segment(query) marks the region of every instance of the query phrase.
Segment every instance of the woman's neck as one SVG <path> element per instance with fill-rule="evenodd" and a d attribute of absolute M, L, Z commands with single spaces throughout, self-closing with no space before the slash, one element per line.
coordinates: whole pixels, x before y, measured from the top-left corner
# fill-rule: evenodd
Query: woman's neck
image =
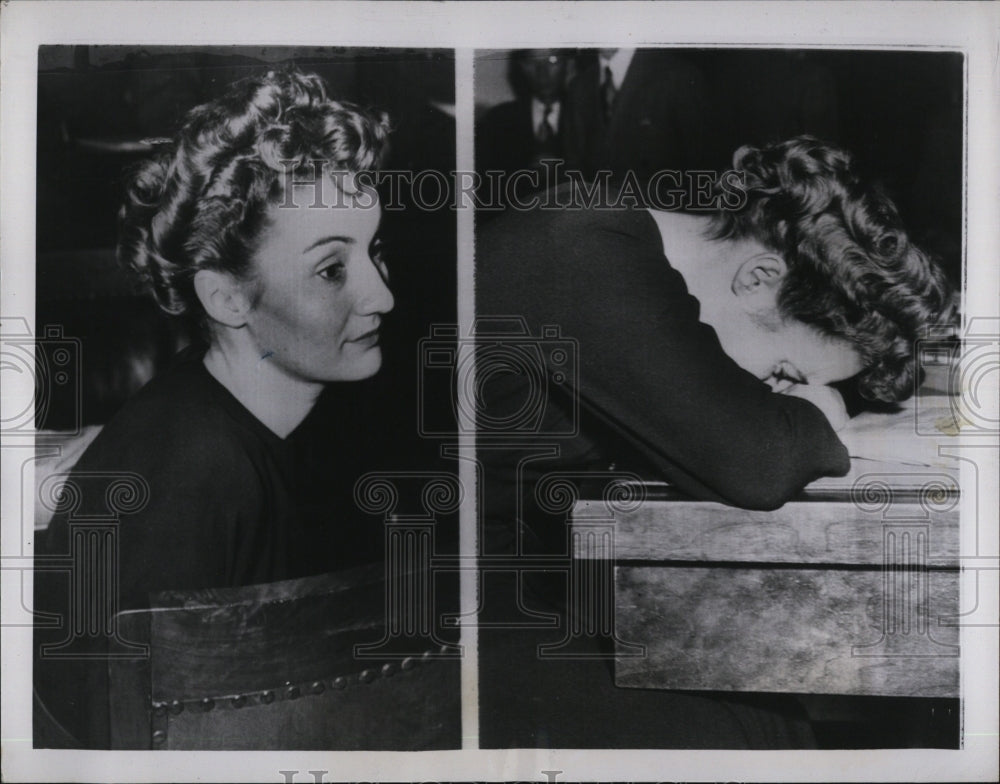
<path fill-rule="evenodd" d="M 728 243 L 710 238 L 707 233 L 709 219 L 703 216 L 669 211 L 651 209 L 650 212 L 660 231 L 664 254 L 672 268 L 682 275 L 689 293 L 697 299 L 701 306 L 701 320 L 711 324 L 715 315 L 722 315 L 731 304 L 727 295 L 730 283 L 731 274 L 726 263 L 728 256 Z"/>
<path fill-rule="evenodd" d="M 280 438 L 284 439 L 299 425 L 313 407 L 322 389 L 322 384 L 305 381 L 292 375 L 266 357 L 258 357 L 252 347 L 244 345 L 243 340 L 214 340 L 202 361 L 210 374 L 218 381 L 252 414 Z"/>
<path fill-rule="evenodd" d="M 734 277 L 742 261 L 767 250 L 754 240 L 717 240 L 708 236 L 709 221 L 708 217 L 658 210 L 649 210 L 660 231 L 664 253 L 671 267 L 682 275 L 688 292 L 699 301 L 699 320 L 714 329 L 724 349 L 733 357 L 734 347 L 746 339 L 747 332 L 756 328 L 754 322 L 741 307 L 738 298 L 734 296 Z"/>

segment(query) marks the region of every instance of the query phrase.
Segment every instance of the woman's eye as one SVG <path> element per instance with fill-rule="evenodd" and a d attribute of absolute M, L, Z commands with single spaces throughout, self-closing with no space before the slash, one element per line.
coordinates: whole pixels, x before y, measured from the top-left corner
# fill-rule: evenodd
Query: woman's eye
<path fill-rule="evenodd" d="M 345 265 L 341 262 L 336 262 L 338 263 L 331 264 L 319 270 L 318 274 L 325 279 L 331 281 L 339 281 L 343 280 L 345 271 Z"/>
<path fill-rule="evenodd" d="M 776 374 L 780 380 L 786 380 L 796 384 L 800 384 L 807 383 L 803 375 L 793 366 L 783 363 L 778 368 Z"/>

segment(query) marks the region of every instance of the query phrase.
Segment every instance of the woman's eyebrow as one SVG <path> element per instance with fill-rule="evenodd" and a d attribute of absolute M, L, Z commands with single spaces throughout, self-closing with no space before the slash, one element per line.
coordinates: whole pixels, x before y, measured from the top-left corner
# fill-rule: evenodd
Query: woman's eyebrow
<path fill-rule="evenodd" d="M 316 240 L 303 250 L 303 253 L 307 253 L 322 245 L 334 242 L 342 242 L 346 244 L 350 244 L 355 242 L 355 238 L 341 235 L 335 235 L 321 238 Z"/>

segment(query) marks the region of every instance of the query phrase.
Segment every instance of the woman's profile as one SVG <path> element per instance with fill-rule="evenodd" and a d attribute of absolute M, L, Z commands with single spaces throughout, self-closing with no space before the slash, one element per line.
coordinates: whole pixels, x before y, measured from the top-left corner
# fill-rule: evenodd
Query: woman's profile
<path fill-rule="evenodd" d="M 195 322 L 201 339 L 178 356 L 171 367 L 148 384 L 108 423 L 78 463 L 70 480 L 82 489 L 75 515 L 104 515 L 108 495 L 92 484 L 125 473 L 141 486 L 142 508 L 121 515 L 117 533 L 117 582 L 109 606 L 115 610 L 142 608 L 156 591 L 242 586 L 325 572 L 296 508 L 293 455 L 287 439 L 309 412 L 327 383 L 365 379 L 378 373 L 382 360 L 378 336 L 382 319 L 394 306 L 378 238 L 381 210 L 376 192 L 361 185 L 362 174 L 376 170 L 388 144 L 387 118 L 332 98 L 319 76 L 283 69 L 239 81 L 224 96 L 190 110 L 175 137 L 131 173 L 121 214 L 119 258 L 146 283 L 164 312 Z M 38 661 L 35 680 L 48 712 L 85 747 L 107 747 L 106 667 Z M 41 610 L 68 612 L 66 585 L 38 577 L 36 606 Z M 55 514 L 40 552 L 68 552 L 68 514 Z M 104 639 L 90 639 L 97 657 Z"/>

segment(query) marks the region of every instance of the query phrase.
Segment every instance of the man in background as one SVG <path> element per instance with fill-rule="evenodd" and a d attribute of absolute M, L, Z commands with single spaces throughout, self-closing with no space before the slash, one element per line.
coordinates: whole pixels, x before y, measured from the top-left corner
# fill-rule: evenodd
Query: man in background
<path fill-rule="evenodd" d="M 580 171 L 586 180 L 594 179 L 598 171 L 611 170 L 613 180 L 621 181 L 629 171 L 643 184 L 656 172 L 663 169 L 684 170 L 706 168 L 705 141 L 708 130 L 706 80 L 701 71 L 677 53 L 654 49 L 618 49 L 599 49 L 596 56 L 569 84 L 563 115 L 563 136 L 567 169 Z"/>
<path fill-rule="evenodd" d="M 553 184 L 547 182 L 541 170 L 544 162 L 563 159 L 562 126 L 563 102 L 570 55 L 567 50 L 551 49 L 516 50 L 511 57 L 508 77 L 516 99 L 491 108 L 477 125 L 475 135 L 477 168 L 484 180 L 488 171 L 502 172 L 507 176 L 501 181 L 505 184 L 494 191 L 495 198 L 504 204 L 515 198 L 522 201 L 535 191 Z M 537 188 L 531 178 L 525 176 L 509 179 L 517 171 L 538 171 Z M 488 193 L 481 193 L 481 201 L 489 198 Z"/>

